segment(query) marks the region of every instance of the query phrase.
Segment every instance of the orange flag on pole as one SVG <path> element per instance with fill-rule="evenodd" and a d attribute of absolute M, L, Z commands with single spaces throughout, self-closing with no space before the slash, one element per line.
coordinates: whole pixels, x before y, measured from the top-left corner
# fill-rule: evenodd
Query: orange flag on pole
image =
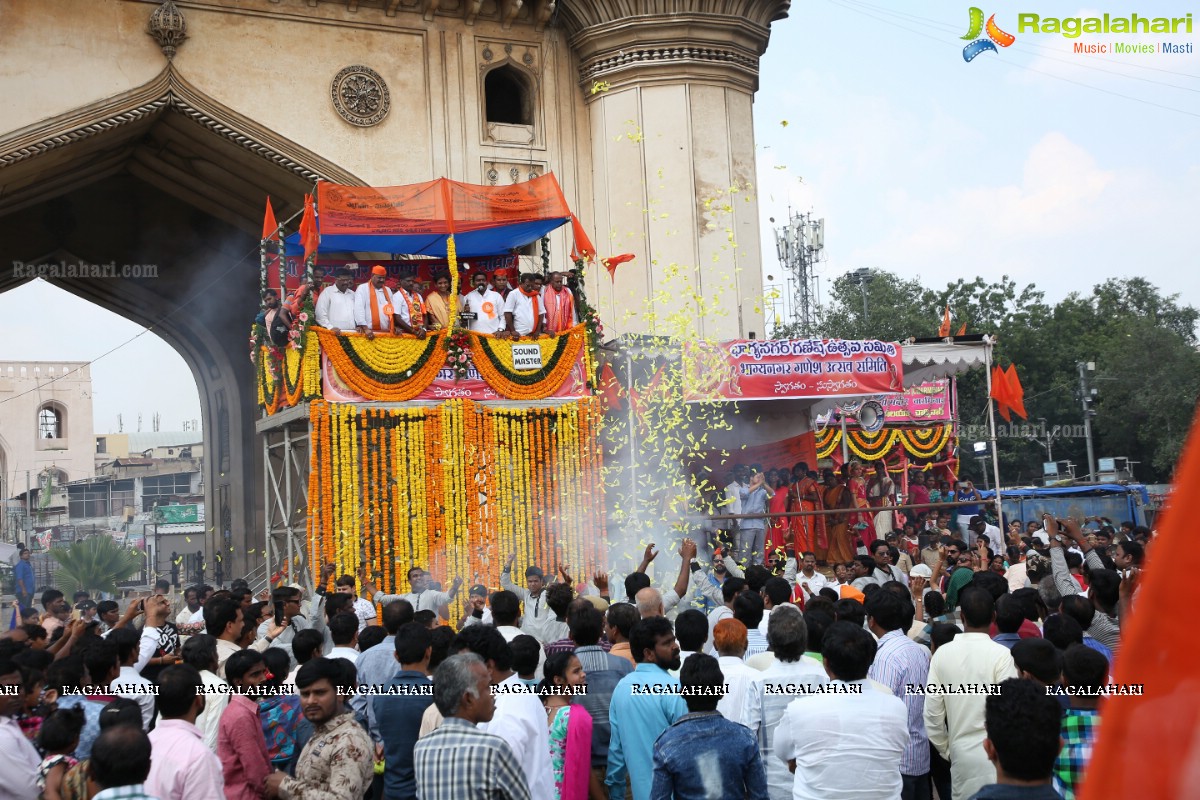
<path fill-rule="evenodd" d="M 319 240 L 314 199 L 311 195 L 305 195 L 303 215 L 299 227 L 300 242 L 304 249 L 304 260 L 306 261 L 318 248 Z"/>
<path fill-rule="evenodd" d="M 967 331 L 967 323 L 965 319 L 957 332 L 956 336 L 965 336 Z"/>
<path fill-rule="evenodd" d="M 1025 409 L 1023 401 L 1023 388 L 1020 382 L 1016 369 L 1015 364 L 1011 364 L 1005 374 L 1007 391 L 1006 402 L 1012 411 L 1024 419 L 1028 419 L 1028 415 Z"/>
<path fill-rule="evenodd" d="M 623 263 L 629 262 L 635 258 L 635 254 L 622 254 L 601 259 L 601 262 L 610 275 L 610 281 L 615 282 L 615 274 L 617 266 Z"/>
<path fill-rule="evenodd" d="M 273 239 L 277 237 L 278 233 L 278 226 L 271 202 L 268 195 L 266 202 L 266 207 L 263 226 L 262 239 Z"/>
<path fill-rule="evenodd" d="M 1187 633 L 1190 614 L 1186 603 L 1181 603 L 1178 565 L 1194 560 L 1195 522 L 1200 496 L 1200 415 L 1193 420 L 1191 431 L 1176 470 L 1168 509 L 1161 518 L 1130 609 L 1122 619 L 1121 646 L 1113 670 L 1115 684 L 1144 686 L 1143 696 L 1111 696 L 1101 700 L 1102 722 L 1081 789 L 1075 795 L 1082 800 L 1104 800 L 1115 797 L 1194 798 L 1200 795 L 1196 780 L 1196 733 L 1200 728 L 1200 680 L 1196 677 L 1200 656 L 1200 638 Z"/>
<path fill-rule="evenodd" d="M 997 404 L 997 411 L 1006 422 L 1011 422 L 1010 409 L 1008 402 L 1008 382 L 1004 371 L 997 365 L 992 368 L 990 398 L 995 400 Z"/>
<path fill-rule="evenodd" d="M 944 314 L 942 323 L 938 330 L 937 336 L 943 338 L 950 336 L 951 326 L 951 318 L 949 306 L 947 304 L 944 310 Z"/>

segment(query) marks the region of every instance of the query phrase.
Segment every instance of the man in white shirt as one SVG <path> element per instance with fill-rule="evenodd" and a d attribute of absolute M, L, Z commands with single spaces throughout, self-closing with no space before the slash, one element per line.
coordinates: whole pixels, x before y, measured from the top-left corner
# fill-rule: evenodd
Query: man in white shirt
<path fill-rule="evenodd" d="M 826 671 L 832 687 L 844 687 L 846 692 L 802 696 L 791 702 L 775 730 L 774 747 L 775 756 L 794 768 L 792 797 L 796 800 L 823 800 L 829 797 L 853 797 L 859 800 L 893 800 L 901 796 L 900 759 L 909 740 L 906 706 L 900 699 L 872 689 L 865 679 L 877 648 L 872 636 L 860 626 L 836 621 L 825 633 L 822 651 Z"/>
<path fill-rule="evenodd" d="M 41 758 L 33 745 L 24 734 L 15 718 L 23 709 L 25 694 L 20 668 L 10 660 L 0 660 L 0 775 L 4 776 L 3 796 L 15 800 L 36 800 L 40 795 L 37 779 Z"/>
<path fill-rule="evenodd" d="M 347 612 L 336 614 L 329 622 L 328 627 L 334 645 L 327 657 L 334 658 L 343 658 L 356 665 L 360 653 L 357 648 L 358 623 L 357 618 L 354 614 Z"/>
<path fill-rule="evenodd" d="M 523 610 L 520 628 L 524 633 L 535 636 L 543 645 L 562 637 L 547 638 L 546 625 L 555 621 L 556 616 L 549 607 L 546 601 L 544 572 L 538 567 L 531 564 L 525 569 L 525 579 L 528 588 L 519 587 L 511 580 L 511 573 L 516 554 L 509 555 L 501 574 L 500 583 L 502 588 L 516 595 L 521 602 Z"/>
<path fill-rule="evenodd" d="M 352 286 L 351 272 L 345 268 L 340 268 L 335 271 L 335 280 L 332 287 L 328 287 L 320 293 L 316 302 L 315 311 L 317 325 L 330 330 L 334 335 L 345 331 L 352 331 L 356 329 L 355 313 L 356 293 Z"/>
<path fill-rule="evenodd" d="M 537 292 L 534 287 L 534 275 L 526 273 L 521 275 L 519 288 L 509 294 L 504 307 L 505 329 L 510 337 L 537 337 L 544 329 L 544 312 Z"/>
<path fill-rule="evenodd" d="M 392 292 L 384 285 L 387 273 L 383 266 L 377 265 L 371 268 L 371 279 L 355 288 L 354 320 L 357 331 L 371 340 L 376 333 L 393 333 L 395 311 Z"/>
<path fill-rule="evenodd" d="M 352 608 L 359 621 L 358 632 L 362 631 L 367 626 L 373 624 L 377 616 L 375 605 L 364 598 L 358 596 L 356 579 L 351 575 L 346 574 L 339 577 L 335 583 L 335 589 L 337 593 L 350 595 L 354 598 Z"/>
<path fill-rule="evenodd" d="M 135 700 L 141 709 L 144 730 L 148 730 L 154 715 L 155 705 L 154 686 L 153 682 L 141 676 L 139 662 L 143 665 L 148 662 L 158 645 L 158 627 L 150 627 L 149 620 L 142 633 L 131 627 L 117 628 L 107 637 L 108 641 L 116 644 L 118 658 L 121 665 L 119 675 L 110 683 L 109 690 L 116 696 Z M 143 652 L 147 657 L 141 659 Z"/>
<path fill-rule="evenodd" d="M 774 661 L 760 674 L 759 697 L 754 699 L 747 697 L 747 703 L 756 703 L 759 707 L 757 737 L 760 744 L 760 755 L 765 766 L 770 800 L 788 800 L 792 797 L 794 779 L 786 763 L 774 755 L 774 742 L 777 728 L 789 704 L 829 680 L 824 668 L 819 661 L 803 655 L 808 646 L 808 631 L 803 615 L 795 606 L 782 606 L 772 615 L 768 629 L 768 638 Z"/>
<path fill-rule="evenodd" d="M 744 659 L 747 643 L 747 628 L 736 619 L 726 619 L 718 623 L 714 632 L 714 646 L 718 656 L 718 662 L 725 680 L 726 693 L 717 704 L 717 710 L 728 720 L 744 725 L 752 731 L 757 732 L 761 715 L 761 680 L 763 673 L 745 664 Z"/>
<path fill-rule="evenodd" d="M 1004 542 L 1000 529 L 996 526 L 988 524 L 981 516 L 975 516 L 970 519 L 969 529 L 974 535 L 969 543 L 973 549 L 980 538 L 985 538 L 993 554 L 1003 555 L 1005 551 Z"/>
<path fill-rule="evenodd" d="M 985 695 L 973 693 L 958 694 L 930 694 L 925 697 L 924 719 L 930 742 L 942 757 L 951 761 L 952 800 L 966 800 L 986 785 L 996 782 L 996 772 L 982 746 L 985 738 Z M 958 604 L 965 630 L 952 641 L 937 648 L 928 670 L 928 684 L 973 686 L 997 684 L 1008 678 L 1019 677 L 1010 650 L 990 639 L 989 628 L 995 617 L 993 598 L 986 590 L 968 585 L 958 595 Z"/>
<path fill-rule="evenodd" d="M 802 568 L 796 577 L 796 581 L 803 591 L 805 601 L 814 597 L 827 585 L 828 580 L 824 574 L 816 570 L 816 563 L 815 554 L 811 551 L 806 551 L 802 553 L 803 561 Z"/>
<path fill-rule="evenodd" d="M 406 600 L 412 607 L 414 612 L 430 610 L 439 615 L 441 607 L 451 603 L 463 582 L 461 577 L 455 577 L 448 592 L 433 590 L 429 584 L 430 574 L 420 567 L 414 566 L 407 571 L 411 590 L 408 594 L 387 594 L 379 592 L 365 576 L 360 574 L 363 592 L 371 602 L 376 602 L 382 607 L 395 600 Z"/>
<path fill-rule="evenodd" d="M 556 796 L 550 760 L 549 733 L 545 709 L 536 695 L 530 692 L 511 668 L 511 650 L 496 628 L 476 624 L 459 633 L 451 647 L 451 655 L 469 651 L 483 659 L 491 674 L 492 689 L 495 697 L 495 712 L 490 722 L 477 724 L 480 730 L 499 737 L 508 743 L 525 776 L 531 800 L 552 800 Z"/>
<path fill-rule="evenodd" d="M 473 332 L 483 334 L 496 334 L 505 328 L 504 310 L 505 299 L 498 293 L 488 287 L 486 274 L 477 271 L 472 277 L 473 290 L 460 299 L 460 312 L 470 316 L 467 321 L 467 327 Z"/>

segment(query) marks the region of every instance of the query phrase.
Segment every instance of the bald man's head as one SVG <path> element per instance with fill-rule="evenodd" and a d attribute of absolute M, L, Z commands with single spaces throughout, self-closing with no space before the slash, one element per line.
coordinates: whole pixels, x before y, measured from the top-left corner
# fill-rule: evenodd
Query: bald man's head
<path fill-rule="evenodd" d="M 647 587 L 638 591 L 635 597 L 635 601 L 641 618 L 645 619 L 655 617 L 665 617 L 663 598 L 660 591 L 652 587 Z"/>

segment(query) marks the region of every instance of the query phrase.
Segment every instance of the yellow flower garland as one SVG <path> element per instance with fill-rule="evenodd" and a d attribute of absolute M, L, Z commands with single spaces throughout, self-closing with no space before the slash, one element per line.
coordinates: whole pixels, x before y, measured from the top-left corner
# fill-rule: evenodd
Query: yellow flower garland
<path fill-rule="evenodd" d="M 372 341 L 356 334 L 335 335 L 325 329 L 313 328 L 319 339 L 322 351 L 330 361 L 339 379 L 356 393 L 371 400 L 404 401 L 415 398 L 430 385 L 445 362 L 444 335 L 435 333 L 424 339 L 408 336 L 376 336 Z M 380 376 L 402 378 L 393 383 L 385 383 L 372 377 L 356 363 L 355 359 Z"/>
<path fill-rule="evenodd" d="M 513 399 L 542 399 L 550 397 L 560 389 L 572 370 L 586 341 L 586 326 L 581 324 L 553 337 L 542 337 L 537 340 L 524 339 L 515 341 L 469 332 L 474 364 L 485 382 L 502 397 Z M 543 363 L 552 367 L 546 372 L 516 370 L 513 366 L 512 348 L 514 344 L 536 344 L 541 350 Z M 538 380 L 528 385 L 514 381 L 497 369 L 488 356 L 489 352 L 506 370 L 521 376 L 538 376 Z M 551 358 L 560 344 L 560 337 L 567 337 L 567 343 L 560 357 L 551 365 Z"/>

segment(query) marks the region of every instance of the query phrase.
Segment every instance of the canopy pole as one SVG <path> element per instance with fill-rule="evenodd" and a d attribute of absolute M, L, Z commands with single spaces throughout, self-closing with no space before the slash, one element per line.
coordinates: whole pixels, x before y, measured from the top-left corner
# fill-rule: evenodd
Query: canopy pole
<path fill-rule="evenodd" d="M 995 503 L 999 528 L 1003 534 L 1005 527 L 1001 498 L 1001 488 L 997 444 L 997 439 L 995 419 L 995 406 L 992 395 L 992 359 L 994 339 L 989 336 L 984 339 L 986 345 L 985 354 L 985 365 L 987 381 L 988 399 L 989 442 L 991 447 L 992 470 L 995 487 Z"/>

